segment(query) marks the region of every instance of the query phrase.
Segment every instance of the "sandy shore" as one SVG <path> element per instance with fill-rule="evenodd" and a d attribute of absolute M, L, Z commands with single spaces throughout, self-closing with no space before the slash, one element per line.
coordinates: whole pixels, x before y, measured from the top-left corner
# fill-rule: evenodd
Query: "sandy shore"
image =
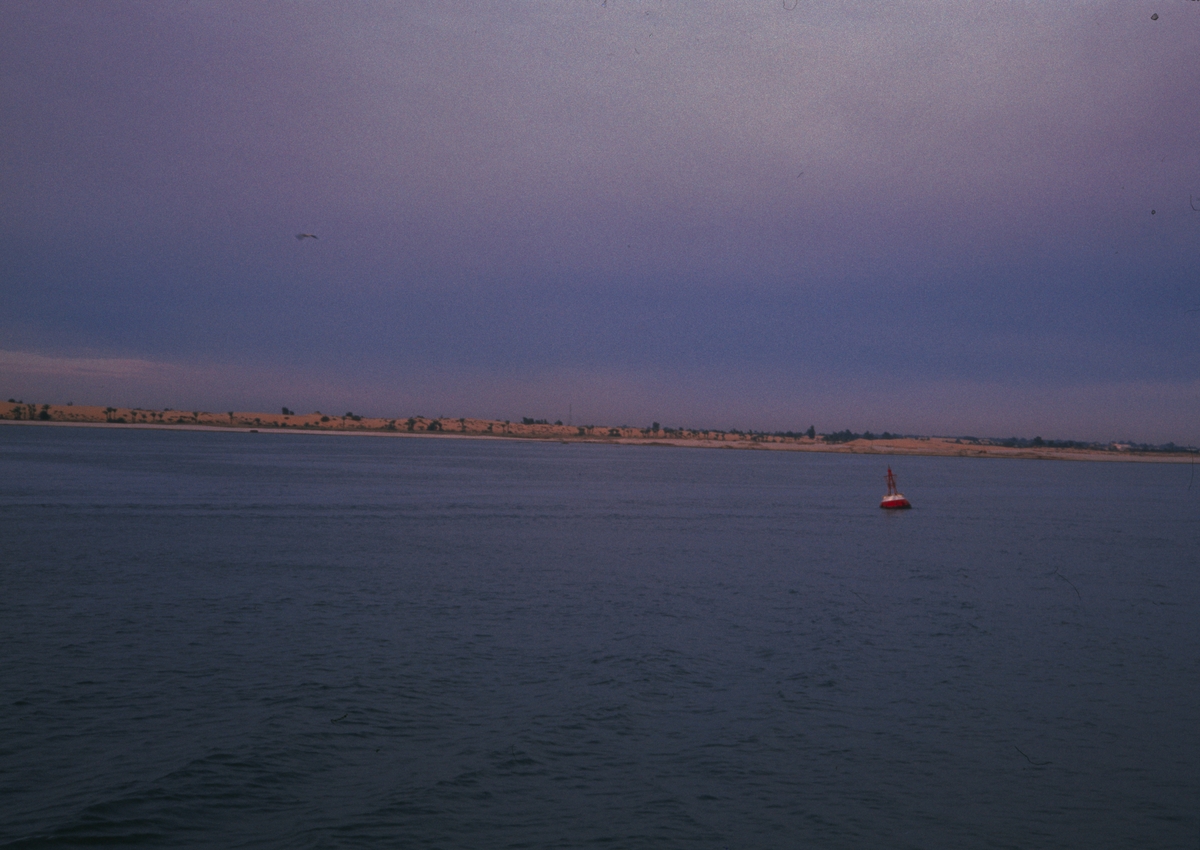
<path fill-rule="evenodd" d="M 372 418 L 353 416 L 332 416 L 316 412 L 301 415 L 230 411 L 225 413 L 88 406 L 0 403 L 0 424 L 236 431 L 266 433 L 327 433 L 401 437 L 510 439 L 770 451 L 799 451 L 855 454 L 1043 459 L 1121 462 L 1191 463 L 1195 458 L 1188 452 L 1147 452 L 1115 448 L 1010 447 L 989 442 L 937 437 L 911 437 L 828 443 L 821 438 L 795 437 L 681 429 L 671 431 L 609 426 L 572 426 L 542 423 L 529 424 L 469 418 Z"/>

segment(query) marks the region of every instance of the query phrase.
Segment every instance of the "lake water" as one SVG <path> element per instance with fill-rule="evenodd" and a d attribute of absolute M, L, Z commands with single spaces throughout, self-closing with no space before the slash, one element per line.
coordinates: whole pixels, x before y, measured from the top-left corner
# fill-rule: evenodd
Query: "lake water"
<path fill-rule="evenodd" d="M 17 426 L 0 428 L 0 846 L 131 845 L 204 847 L 1023 848 L 1200 847 L 1200 485 L 1186 465 L 878 457 L 468 440 L 156 431 Z M 889 462 L 915 510 L 893 513 L 877 508 Z"/>

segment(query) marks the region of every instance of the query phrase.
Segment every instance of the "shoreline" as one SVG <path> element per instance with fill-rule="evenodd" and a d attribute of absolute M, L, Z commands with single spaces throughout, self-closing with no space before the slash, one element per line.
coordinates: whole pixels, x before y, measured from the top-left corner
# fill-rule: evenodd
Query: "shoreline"
<path fill-rule="evenodd" d="M 495 420 L 412 417 L 405 419 L 324 416 L 318 412 L 305 415 L 232 412 L 220 414 L 198 411 L 154 411 L 137 408 L 106 408 L 82 406 L 20 404 L 0 405 L 0 425 L 11 425 L 276 434 L 314 434 L 385 437 L 508 440 L 629 446 L 835 453 L 865 455 L 1000 458 L 1105 462 L 1194 463 L 1194 453 L 1121 449 L 1004 446 L 986 441 L 964 441 L 960 438 L 927 437 L 861 438 L 846 442 L 830 443 L 818 438 L 712 431 L 673 430 L 553 425 L 545 422 L 517 423 Z"/>

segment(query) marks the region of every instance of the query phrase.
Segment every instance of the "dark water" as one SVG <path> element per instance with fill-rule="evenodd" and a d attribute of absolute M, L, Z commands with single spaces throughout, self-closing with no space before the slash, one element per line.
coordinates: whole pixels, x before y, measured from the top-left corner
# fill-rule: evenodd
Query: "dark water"
<path fill-rule="evenodd" d="M 499 442 L 0 427 L 0 846 L 134 845 L 219 847 L 466 847 L 763 848 L 1200 847 L 1200 490 L 1186 466 L 843 456 Z M 889 459 L 916 510 L 892 515 L 877 508 Z"/>

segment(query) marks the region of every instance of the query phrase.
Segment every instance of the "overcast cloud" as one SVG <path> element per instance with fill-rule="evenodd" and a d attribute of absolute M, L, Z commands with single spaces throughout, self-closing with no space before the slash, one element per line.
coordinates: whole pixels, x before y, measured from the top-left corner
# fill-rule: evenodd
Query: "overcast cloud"
<path fill-rule="evenodd" d="M 625 2 L 504 3 L 7 3 L 0 41 L 0 208 L 6 224 L 0 263 L 0 393 L 44 401 L 222 409 L 344 409 L 389 415 L 432 414 L 795 430 L 806 428 L 1200 443 L 1200 74 L 1200 3 Z"/>

